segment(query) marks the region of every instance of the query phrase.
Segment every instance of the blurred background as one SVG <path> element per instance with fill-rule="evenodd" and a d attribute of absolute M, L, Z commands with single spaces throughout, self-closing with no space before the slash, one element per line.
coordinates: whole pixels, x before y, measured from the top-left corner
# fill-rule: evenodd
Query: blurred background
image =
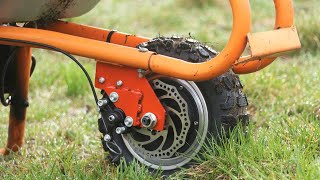
<path fill-rule="evenodd" d="M 280 58 L 265 69 L 256 73 L 240 76 L 244 86 L 244 92 L 248 95 L 249 105 L 248 111 L 251 115 L 250 138 L 247 148 L 243 147 L 243 152 L 227 154 L 237 149 L 223 149 L 224 154 L 217 154 L 213 152 L 202 161 L 202 165 L 188 172 L 181 172 L 193 178 L 203 177 L 208 178 L 305 178 L 320 177 L 320 144 L 319 139 L 320 129 L 319 125 L 320 101 L 320 19 L 318 14 L 320 10 L 320 0 L 295 0 L 295 21 L 303 47 L 300 51 Z M 132 166 L 128 167 L 126 174 L 111 165 L 108 161 L 104 161 L 104 154 L 99 140 L 100 136 L 97 126 L 98 114 L 95 110 L 95 105 L 87 81 L 82 73 L 75 64 L 65 57 L 56 53 L 43 50 L 35 50 L 34 54 L 38 61 L 36 69 L 31 79 L 30 90 L 30 106 L 28 110 L 28 115 L 25 145 L 21 152 L 5 160 L 0 158 L 0 177 L 7 178 L 38 178 L 51 176 L 65 178 L 79 178 L 83 177 L 98 178 L 124 178 L 128 176 L 138 178 L 155 178 L 147 174 L 145 170 Z M 84 16 L 66 20 L 68 21 L 150 37 L 179 35 L 187 37 L 191 36 L 219 51 L 223 48 L 229 38 L 232 26 L 232 18 L 228 1 L 222 0 L 162 0 L 137 0 L 133 1 L 121 0 L 101 0 L 97 7 Z M 275 14 L 272 0 L 251 0 L 254 33 L 273 29 Z M 5 145 L 7 129 L 8 108 L 0 107 L 0 147 Z M 95 62 L 88 59 L 79 58 L 94 78 Z M 257 158 L 251 154 L 260 154 Z"/>

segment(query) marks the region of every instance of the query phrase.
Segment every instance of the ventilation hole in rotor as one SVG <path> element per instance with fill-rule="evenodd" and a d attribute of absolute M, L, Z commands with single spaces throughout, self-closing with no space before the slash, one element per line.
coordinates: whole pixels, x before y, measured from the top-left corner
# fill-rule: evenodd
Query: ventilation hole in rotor
<path fill-rule="evenodd" d="M 171 96 L 173 94 L 169 93 L 168 95 Z"/>
<path fill-rule="evenodd" d="M 187 116 L 187 114 L 184 114 L 184 116 Z"/>
<path fill-rule="evenodd" d="M 137 131 L 132 131 L 131 135 L 133 139 L 139 142 L 143 142 L 151 140 L 150 139 L 150 137 L 146 135 L 142 134 Z"/>
<path fill-rule="evenodd" d="M 159 84 L 159 82 L 157 80 L 154 84 L 158 86 Z"/>
<path fill-rule="evenodd" d="M 161 154 L 164 156 L 167 154 L 165 153 Z"/>
<path fill-rule="evenodd" d="M 181 141 L 180 139 L 179 144 L 181 144 L 182 146 L 183 142 L 182 139 Z"/>
<path fill-rule="evenodd" d="M 178 101 L 181 103 L 182 103 L 182 100 Z"/>
<path fill-rule="evenodd" d="M 165 85 L 163 85 L 163 88 L 167 88 L 167 86 Z"/>
<path fill-rule="evenodd" d="M 163 138 L 161 135 L 160 137 L 153 141 L 151 142 L 153 143 L 148 143 L 148 144 L 141 146 L 144 148 L 149 151 L 155 151 L 159 146 L 157 145 L 161 144 L 162 140 L 163 142 Z"/>
<path fill-rule="evenodd" d="M 154 89 L 155 93 L 157 96 L 158 97 L 159 97 L 163 96 L 167 94 L 167 91 L 160 89 Z"/>
<path fill-rule="evenodd" d="M 164 144 L 162 148 L 162 150 L 166 150 L 171 147 L 174 141 L 174 132 L 172 127 L 170 126 L 168 129 L 168 134 Z"/>
<path fill-rule="evenodd" d="M 189 123 L 187 122 L 186 121 L 185 126 L 189 126 Z"/>
<path fill-rule="evenodd" d="M 188 128 L 184 128 L 184 131 L 188 130 L 186 129 Z"/>
<path fill-rule="evenodd" d="M 177 138 L 176 136 L 176 140 L 179 140 L 178 136 Z"/>
<path fill-rule="evenodd" d="M 175 100 L 171 99 L 162 99 L 164 100 L 164 104 L 167 106 L 172 108 L 173 109 L 177 110 L 179 113 L 181 110 L 179 105 Z M 169 112 L 171 112 L 170 109 Z"/>
<path fill-rule="evenodd" d="M 178 97 L 177 95 L 177 99 L 180 99 L 179 95 Z"/>
<path fill-rule="evenodd" d="M 167 90 L 170 91 L 172 89 L 168 87 Z"/>
<path fill-rule="evenodd" d="M 176 91 L 173 89 L 171 89 L 172 94 L 174 92 Z M 176 96 L 176 93 L 175 94 Z"/>
<path fill-rule="evenodd" d="M 161 149 L 159 149 L 158 152 L 161 152 Z"/>
<path fill-rule="evenodd" d="M 154 156 L 157 157 L 159 155 L 155 154 Z"/>
<path fill-rule="evenodd" d="M 170 156 L 170 152 L 165 153 L 168 155 L 166 156 Z"/>
<path fill-rule="evenodd" d="M 174 93 L 174 96 L 177 96 L 177 93 Z"/>
<path fill-rule="evenodd" d="M 163 85 L 161 84 L 158 86 L 163 87 Z"/>
<path fill-rule="evenodd" d="M 169 112 L 169 116 L 171 117 L 172 121 L 173 122 L 175 126 L 175 130 L 177 134 L 177 135 L 181 133 L 182 123 L 179 116 L 176 114 L 170 111 Z M 171 125 L 170 127 L 172 128 Z"/>
<path fill-rule="evenodd" d="M 183 112 L 186 112 L 186 109 L 183 109 Z"/>

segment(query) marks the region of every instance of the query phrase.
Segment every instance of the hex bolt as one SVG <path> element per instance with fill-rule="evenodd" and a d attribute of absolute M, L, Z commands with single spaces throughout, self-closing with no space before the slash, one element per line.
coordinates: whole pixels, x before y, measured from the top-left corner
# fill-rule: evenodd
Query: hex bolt
<path fill-rule="evenodd" d="M 116 87 L 121 87 L 123 85 L 123 81 L 122 80 L 118 80 L 116 84 L 118 86 Z"/>
<path fill-rule="evenodd" d="M 184 87 L 183 86 L 179 86 L 179 90 L 183 90 Z"/>
<path fill-rule="evenodd" d="M 113 115 L 110 115 L 108 118 L 109 121 L 112 122 L 117 118 Z"/>
<path fill-rule="evenodd" d="M 127 116 L 124 121 L 125 126 L 130 127 L 132 127 L 133 123 L 133 118 L 129 116 Z"/>
<path fill-rule="evenodd" d="M 112 102 L 117 102 L 119 99 L 119 95 L 115 92 L 111 92 L 109 97 Z"/>
<path fill-rule="evenodd" d="M 127 129 L 125 127 L 118 127 L 117 126 L 116 131 L 117 134 L 121 134 Z"/>
<path fill-rule="evenodd" d="M 103 84 L 105 82 L 105 78 L 104 77 L 100 77 L 98 81 L 99 81 L 100 84 Z"/>
<path fill-rule="evenodd" d="M 110 142 L 112 138 L 111 137 L 109 134 L 106 134 L 103 139 L 105 140 L 103 141 Z"/>
<path fill-rule="evenodd" d="M 200 123 L 198 121 L 194 121 L 194 125 L 198 125 Z"/>
<path fill-rule="evenodd" d="M 102 100 L 98 100 L 97 104 L 100 108 L 101 107 L 108 104 L 108 100 L 106 99 L 100 99 Z"/>

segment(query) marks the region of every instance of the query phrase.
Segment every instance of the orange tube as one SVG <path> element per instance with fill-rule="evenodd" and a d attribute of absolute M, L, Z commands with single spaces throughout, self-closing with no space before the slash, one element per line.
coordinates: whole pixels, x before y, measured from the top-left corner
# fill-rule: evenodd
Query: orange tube
<path fill-rule="evenodd" d="M 0 38 L 15 39 L 47 44 L 61 49 L 73 54 L 99 60 L 104 62 L 124 65 L 136 68 L 148 69 L 156 73 L 157 73 L 187 80 L 205 80 L 213 78 L 227 71 L 232 65 L 241 55 L 246 45 L 246 35 L 250 32 L 251 24 L 251 17 L 249 0 L 230 0 L 230 2 L 233 14 L 233 29 L 228 43 L 227 44 L 225 49 L 216 57 L 207 62 L 195 64 L 182 61 L 178 59 L 168 57 L 154 54 L 153 52 L 140 52 L 136 49 L 103 42 L 50 31 L 35 29 L 12 27 L 0 27 Z M 15 43 L 2 42 L 2 43 L 11 45 Z"/>
<path fill-rule="evenodd" d="M 276 10 L 276 14 L 275 29 L 286 28 L 290 27 L 293 25 L 294 21 L 294 14 L 293 1 L 291 0 L 274 0 L 275 8 Z M 256 60 L 249 61 L 245 63 L 241 63 L 241 61 L 245 61 L 246 59 L 245 57 L 241 57 L 237 63 L 239 63 L 233 67 L 234 72 L 238 74 L 245 74 L 255 72 L 264 68 L 272 63 L 276 58 L 277 57 L 269 58 L 264 58 Z"/>
<path fill-rule="evenodd" d="M 102 41 L 125 46 L 131 47 L 135 47 L 141 43 L 146 42 L 150 40 L 149 38 L 133 35 L 119 32 L 90 26 L 72 23 L 68 22 L 61 21 L 57 21 L 44 27 L 45 30 L 48 30 L 62 33 L 80 37 Z"/>

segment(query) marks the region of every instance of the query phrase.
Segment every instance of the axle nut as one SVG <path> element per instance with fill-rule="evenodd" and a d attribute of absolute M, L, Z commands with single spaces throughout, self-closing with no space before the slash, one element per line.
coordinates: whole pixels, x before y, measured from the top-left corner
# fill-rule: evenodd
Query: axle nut
<path fill-rule="evenodd" d="M 150 113 L 146 113 L 141 119 L 141 124 L 146 128 L 154 128 L 156 126 L 157 120 L 156 116 L 154 114 L 149 112 Z"/>

